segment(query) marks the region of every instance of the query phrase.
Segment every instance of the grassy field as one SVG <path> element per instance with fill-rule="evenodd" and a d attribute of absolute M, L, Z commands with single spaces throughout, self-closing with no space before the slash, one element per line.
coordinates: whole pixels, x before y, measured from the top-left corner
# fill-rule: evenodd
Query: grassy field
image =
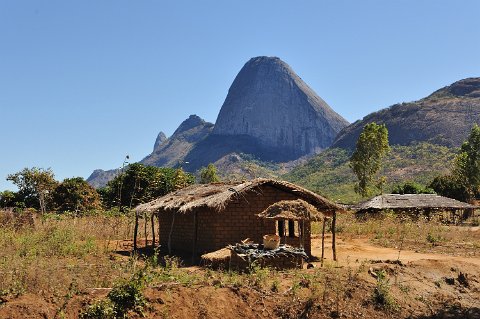
<path fill-rule="evenodd" d="M 432 282 L 425 282 L 413 296 L 403 292 L 407 284 L 419 271 L 428 273 L 430 265 L 419 264 L 413 273 L 384 264 L 369 265 L 369 261 L 354 265 L 339 264 L 327 260 L 323 268 L 283 271 L 254 267 L 247 273 L 189 267 L 185 268 L 178 258 L 153 255 L 139 256 L 131 254 L 133 223 L 132 216 L 102 214 L 82 217 L 50 215 L 35 222 L 35 226 L 4 225 L 0 231 L 0 318 L 78 318 L 82 313 L 84 318 L 141 318 L 186 318 L 190 316 L 200 318 L 228 316 L 250 318 L 294 318 L 307 317 L 320 318 L 342 316 L 362 318 L 407 317 L 412 313 L 426 313 L 429 308 L 441 310 L 443 306 L 419 290 L 427 292 Z M 352 215 L 346 214 L 338 218 L 338 235 L 344 242 L 354 238 L 368 238 L 374 245 L 394 247 L 402 244 L 404 248 L 431 251 L 441 254 L 458 254 L 471 257 L 478 254 L 479 233 L 466 231 L 458 227 L 422 222 L 402 222 L 390 215 L 381 220 L 356 221 Z M 403 278 L 404 286 L 394 284 L 392 275 L 396 272 L 395 278 Z M 468 271 L 473 280 L 478 277 L 466 264 L 461 271 Z M 470 311 L 472 304 L 463 302 L 460 306 L 461 311 Z M 449 288 L 445 292 L 451 299 L 458 292 Z M 313 231 L 318 235 L 320 225 L 314 224 Z M 447 275 L 451 267 L 446 264 L 444 268 Z M 375 275 L 370 275 L 373 267 Z"/>

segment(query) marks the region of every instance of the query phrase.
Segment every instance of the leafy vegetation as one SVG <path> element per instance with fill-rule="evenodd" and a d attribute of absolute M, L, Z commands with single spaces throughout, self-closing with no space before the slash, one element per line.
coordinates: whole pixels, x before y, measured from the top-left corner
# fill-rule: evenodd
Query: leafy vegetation
<path fill-rule="evenodd" d="M 131 208 L 141 203 L 146 202 L 175 190 L 185 187 L 194 183 L 195 177 L 179 168 L 162 168 L 151 166 L 146 166 L 139 163 L 135 163 L 127 166 L 126 170 L 118 175 L 108 183 L 106 187 L 99 190 L 104 203 L 108 207 Z"/>
<path fill-rule="evenodd" d="M 393 187 L 392 192 L 394 194 L 435 194 L 435 192 L 432 188 L 428 187 L 425 186 L 413 181 L 408 181 L 402 184 L 399 184 Z"/>
<path fill-rule="evenodd" d="M 204 167 L 200 169 L 200 183 L 202 184 L 206 184 L 210 183 L 219 182 L 220 180 L 219 176 L 217 174 L 217 170 L 214 164 L 210 163 L 207 167 Z"/>
<path fill-rule="evenodd" d="M 476 197 L 480 190 L 480 127 L 475 123 L 468 138 L 462 145 L 459 153 L 455 159 L 455 164 L 453 174 L 461 184 L 465 185 L 466 191 L 470 200 Z"/>
<path fill-rule="evenodd" d="M 63 212 L 67 211 L 78 212 L 82 212 L 100 209 L 102 206 L 101 200 L 98 192 L 81 177 L 76 177 L 74 178 L 69 178 L 65 179 L 54 189 L 52 194 L 55 210 Z"/>
<path fill-rule="evenodd" d="M 26 207 L 33 207 L 39 209 L 43 213 L 47 211 L 47 206 L 51 206 L 51 195 L 58 182 L 55 180 L 54 175 L 51 169 L 45 169 L 34 167 L 30 169 L 26 168 L 16 173 L 8 175 L 7 179 L 17 186 L 19 190 L 17 194 L 18 200 L 24 203 Z"/>
<path fill-rule="evenodd" d="M 372 188 L 381 188 L 383 184 L 383 179 L 380 178 L 379 182 L 373 185 L 374 180 L 377 174 L 380 170 L 382 166 L 384 157 L 389 153 L 390 149 L 388 142 L 388 131 L 385 125 L 378 125 L 374 122 L 366 125 L 359 137 L 356 144 L 356 148 L 350 159 L 350 165 L 359 182 L 355 185 L 355 191 L 363 197 L 371 195 L 374 191 Z"/>

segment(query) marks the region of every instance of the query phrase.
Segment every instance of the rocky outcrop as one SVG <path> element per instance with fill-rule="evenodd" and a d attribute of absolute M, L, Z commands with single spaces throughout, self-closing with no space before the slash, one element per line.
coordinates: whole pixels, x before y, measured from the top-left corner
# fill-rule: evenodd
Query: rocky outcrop
<path fill-rule="evenodd" d="M 92 186 L 96 188 L 100 188 L 106 186 L 106 185 L 110 180 L 114 179 L 117 174 L 119 174 L 120 170 L 120 169 L 105 170 L 99 169 L 97 169 L 92 172 L 92 174 L 87 178 L 87 182 Z"/>
<path fill-rule="evenodd" d="M 195 145 L 207 137 L 211 132 L 213 128 L 213 124 L 205 121 L 196 115 L 190 115 L 190 117 L 181 123 L 174 133 L 170 138 L 166 139 L 159 145 L 154 150 L 151 154 L 144 158 L 141 162 L 146 165 L 175 167 L 183 164 L 185 157 Z"/>
<path fill-rule="evenodd" d="M 167 139 L 166 135 L 161 131 L 158 135 L 155 142 L 153 150 L 154 151 L 160 147 Z"/>
<path fill-rule="evenodd" d="M 315 153 L 330 146 L 340 130 L 349 123 L 335 112 L 284 62 L 276 57 L 256 57 L 247 62 L 236 77 L 230 89 L 216 121 L 213 135 L 222 136 L 227 143 L 241 136 L 255 142 L 256 146 L 264 149 L 267 153 L 276 152 L 279 160 L 291 160 L 307 154 Z"/>
<path fill-rule="evenodd" d="M 468 135 L 473 125 L 480 122 L 480 78 L 468 78 L 454 83 L 437 91 L 425 98 L 414 102 L 397 104 L 369 115 L 345 128 L 338 136 L 333 146 L 348 149 L 354 149 L 358 137 L 366 124 L 373 122 L 380 124 L 385 124 L 389 131 L 389 142 L 393 145 L 407 145 L 419 142 L 426 142 L 451 147 L 459 147 Z"/>

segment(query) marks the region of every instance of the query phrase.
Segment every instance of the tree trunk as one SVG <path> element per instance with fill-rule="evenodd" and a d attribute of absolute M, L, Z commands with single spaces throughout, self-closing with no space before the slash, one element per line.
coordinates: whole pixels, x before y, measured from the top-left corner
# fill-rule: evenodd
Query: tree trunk
<path fill-rule="evenodd" d="M 139 215 L 138 211 L 135 211 L 135 217 L 134 234 L 134 251 L 137 251 L 137 242 L 138 226 L 138 219 L 139 219 L 138 215 Z"/>
<path fill-rule="evenodd" d="M 332 244 L 333 260 L 335 261 L 337 260 L 336 251 L 336 212 L 333 213 L 332 222 Z"/>
<path fill-rule="evenodd" d="M 324 256 L 325 240 L 325 235 L 326 221 L 326 217 L 323 218 L 322 233 L 321 251 L 321 266 L 323 267 L 324 260 Z"/>

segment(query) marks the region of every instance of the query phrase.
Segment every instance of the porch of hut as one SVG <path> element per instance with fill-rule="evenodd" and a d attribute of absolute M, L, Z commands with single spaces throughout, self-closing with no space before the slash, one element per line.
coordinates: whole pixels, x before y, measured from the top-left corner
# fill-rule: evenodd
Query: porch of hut
<path fill-rule="evenodd" d="M 280 244 L 285 244 L 290 246 L 303 248 L 307 255 L 311 257 L 311 222 L 323 222 L 323 226 L 325 226 L 326 219 L 334 217 L 335 211 L 326 209 L 321 212 L 312 205 L 301 199 L 295 200 L 285 200 L 273 204 L 257 216 L 263 219 L 276 221 L 276 233 L 280 238 Z M 321 227 L 323 228 L 322 238 L 322 258 L 323 260 L 324 242 L 324 235 L 325 227 Z M 335 251 L 335 246 L 332 250 Z"/>

